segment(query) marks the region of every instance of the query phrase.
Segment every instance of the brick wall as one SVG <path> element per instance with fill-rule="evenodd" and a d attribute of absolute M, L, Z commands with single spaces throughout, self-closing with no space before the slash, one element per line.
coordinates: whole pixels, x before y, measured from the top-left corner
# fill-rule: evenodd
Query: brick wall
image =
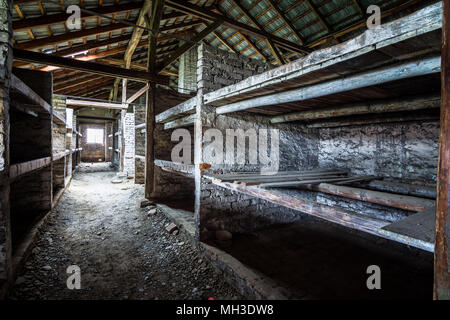
<path fill-rule="evenodd" d="M 135 117 L 133 112 L 126 112 L 123 122 L 124 124 L 124 132 L 125 146 L 123 164 L 124 162 L 124 172 L 129 176 L 134 176 L 135 172 Z"/>

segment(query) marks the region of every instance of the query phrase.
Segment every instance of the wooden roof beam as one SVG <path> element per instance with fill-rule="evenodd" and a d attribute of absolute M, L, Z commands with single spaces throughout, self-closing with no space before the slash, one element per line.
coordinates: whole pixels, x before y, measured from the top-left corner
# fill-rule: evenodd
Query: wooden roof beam
<path fill-rule="evenodd" d="M 97 35 L 109 32 L 126 28 L 131 28 L 127 25 L 122 23 L 116 23 L 108 25 L 96 27 L 83 30 L 65 33 L 60 35 L 47 37 L 24 42 L 15 44 L 14 47 L 18 49 L 26 50 L 30 50 L 42 48 L 48 46 L 56 45 L 60 43 L 69 41 L 94 35 Z"/>
<path fill-rule="evenodd" d="M 299 40 L 300 44 L 303 44 L 304 42 L 303 38 L 302 37 L 298 31 L 293 25 L 287 18 L 283 12 L 279 9 L 277 4 L 276 1 L 272 0 L 267 0 L 272 7 L 276 12 L 278 15 L 282 20 L 295 35 Z"/>
<path fill-rule="evenodd" d="M 213 21 L 223 20 L 223 24 L 228 27 L 244 33 L 248 36 L 252 36 L 263 39 L 267 38 L 272 40 L 277 45 L 291 51 L 296 51 L 300 53 L 307 53 L 312 52 L 307 48 L 273 35 L 267 32 L 236 21 L 232 19 L 195 5 L 188 2 L 177 0 L 166 0 L 166 5 L 172 9 L 196 16 L 201 19 Z"/>
<path fill-rule="evenodd" d="M 158 67 L 157 68 L 159 71 L 162 70 L 171 64 L 178 59 L 181 55 L 189 50 L 193 47 L 199 42 L 203 40 L 206 36 L 217 29 L 223 22 L 223 20 L 219 19 L 219 20 L 215 22 L 208 26 L 193 38 L 190 40 L 186 42 L 176 50 L 174 54 L 173 54 Z"/>
<path fill-rule="evenodd" d="M 70 15 L 65 12 L 61 13 L 41 16 L 40 17 L 28 18 L 12 22 L 13 30 L 16 31 L 43 26 L 51 25 L 52 24 L 65 23 Z M 100 7 L 93 9 L 97 13 L 106 15 L 111 14 L 115 14 L 135 10 L 141 8 L 141 3 L 135 2 L 123 4 L 118 4 L 110 6 Z M 82 11 L 81 14 L 81 19 L 90 18 L 96 16 L 92 13 L 89 13 Z"/>
<path fill-rule="evenodd" d="M 14 48 L 13 50 L 14 58 L 19 60 L 66 68 L 69 69 L 78 70 L 108 76 L 125 78 L 138 81 L 149 81 L 161 84 L 168 84 L 168 78 L 164 76 L 154 76 L 147 72 L 132 70 L 103 65 L 85 61 L 54 56 L 41 53 L 22 50 Z"/>
<path fill-rule="evenodd" d="M 272 40 L 270 39 L 266 39 L 267 45 L 271 51 L 274 58 L 276 62 L 280 65 L 284 64 L 284 61 L 279 51 L 275 46 Z M 247 9 L 242 6 L 239 1 L 233 0 L 232 1 L 241 11 L 258 29 L 263 30 L 263 28 L 260 24 L 247 10 Z M 302 45 L 303 41 L 300 37 L 299 38 L 299 39 Z M 255 51 L 261 55 L 262 55 L 262 53 L 258 51 Z M 267 59 L 264 57 L 263 55 L 264 59 Z"/>

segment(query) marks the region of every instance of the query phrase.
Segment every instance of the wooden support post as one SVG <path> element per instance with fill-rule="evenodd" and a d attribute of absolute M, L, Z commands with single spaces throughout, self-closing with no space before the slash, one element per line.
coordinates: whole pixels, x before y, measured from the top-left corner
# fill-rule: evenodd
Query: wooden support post
<path fill-rule="evenodd" d="M 441 71 L 441 89 L 442 99 L 440 128 L 439 153 L 437 191 L 436 210 L 435 233 L 434 270 L 434 299 L 439 300 L 450 300 L 449 251 L 450 246 L 449 242 L 450 238 L 449 215 L 450 210 L 449 203 L 449 186 L 450 164 L 450 0 L 443 0 L 443 14 L 442 25 L 443 35 Z"/>
<path fill-rule="evenodd" d="M 121 110 L 121 134 L 120 138 L 121 142 L 120 151 L 120 171 L 122 172 L 124 171 L 124 167 L 125 147 L 125 119 L 127 110 Z M 127 96 L 127 81 L 126 79 L 122 79 L 122 104 L 126 104 Z"/>
<path fill-rule="evenodd" d="M 146 152 L 145 175 L 145 197 L 149 200 L 154 189 L 154 139 L 155 115 L 156 93 L 156 85 L 153 83 L 149 83 L 149 88 L 147 92 L 146 121 Z M 148 71 L 156 75 L 156 57 L 157 37 L 159 30 L 160 22 L 164 5 L 164 0 L 153 0 L 151 6 L 151 15 L 149 21 L 147 21 L 148 27 L 152 31 L 149 35 L 148 60 L 147 63 Z"/>

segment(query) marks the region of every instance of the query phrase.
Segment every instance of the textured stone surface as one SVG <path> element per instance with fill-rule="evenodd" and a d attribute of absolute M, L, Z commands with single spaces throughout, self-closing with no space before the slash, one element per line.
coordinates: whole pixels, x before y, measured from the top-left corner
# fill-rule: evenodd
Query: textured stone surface
<path fill-rule="evenodd" d="M 134 113 L 130 112 L 126 112 L 124 120 L 124 137 L 125 141 L 124 160 L 124 171 L 130 176 L 134 176 L 135 172 L 135 118 Z"/>
<path fill-rule="evenodd" d="M 350 169 L 354 174 L 367 175 L 377 175 L 406 182 L 421 182 L 433 185 L 436 181 L 437 165 L 437 151 L 439 131 L 439 122 L 412 122 L 410 123 L 374 125 L 320 129 L 320 141 L 319 166 L 323 167 L 332 166 Z"/>

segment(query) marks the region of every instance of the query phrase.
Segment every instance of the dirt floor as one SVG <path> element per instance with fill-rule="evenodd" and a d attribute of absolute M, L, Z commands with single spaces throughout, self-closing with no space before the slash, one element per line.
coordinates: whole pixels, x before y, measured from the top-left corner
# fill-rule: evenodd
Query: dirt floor
<path fill-rule="evenodd" d="M 75 173 L 70 186 L 66 191 L 43 229 L 31 254 L 16 282 L 9 299 L 207 299 L 211 296 L 215 299 L 239 299 L 243 298 L 208 264 L 182 234 L 169 234 L 165 229 L 169 222 L 160 211 L 155 215 L 148 215 L 148 208 L 140 208 L 140 203 L 143 199 L 143 185 L 134 185 L 133 180 L 124 178 L 122 182 L 116 184 L 111 182 L 118 179 L 117 174 L 109 169 L 109 164 L 82 164 L 80 169 Z M 81 290 L 68 290 L 66 283 L 68 276 L 67 267 L 75 264 L 81 268 Z"/>

